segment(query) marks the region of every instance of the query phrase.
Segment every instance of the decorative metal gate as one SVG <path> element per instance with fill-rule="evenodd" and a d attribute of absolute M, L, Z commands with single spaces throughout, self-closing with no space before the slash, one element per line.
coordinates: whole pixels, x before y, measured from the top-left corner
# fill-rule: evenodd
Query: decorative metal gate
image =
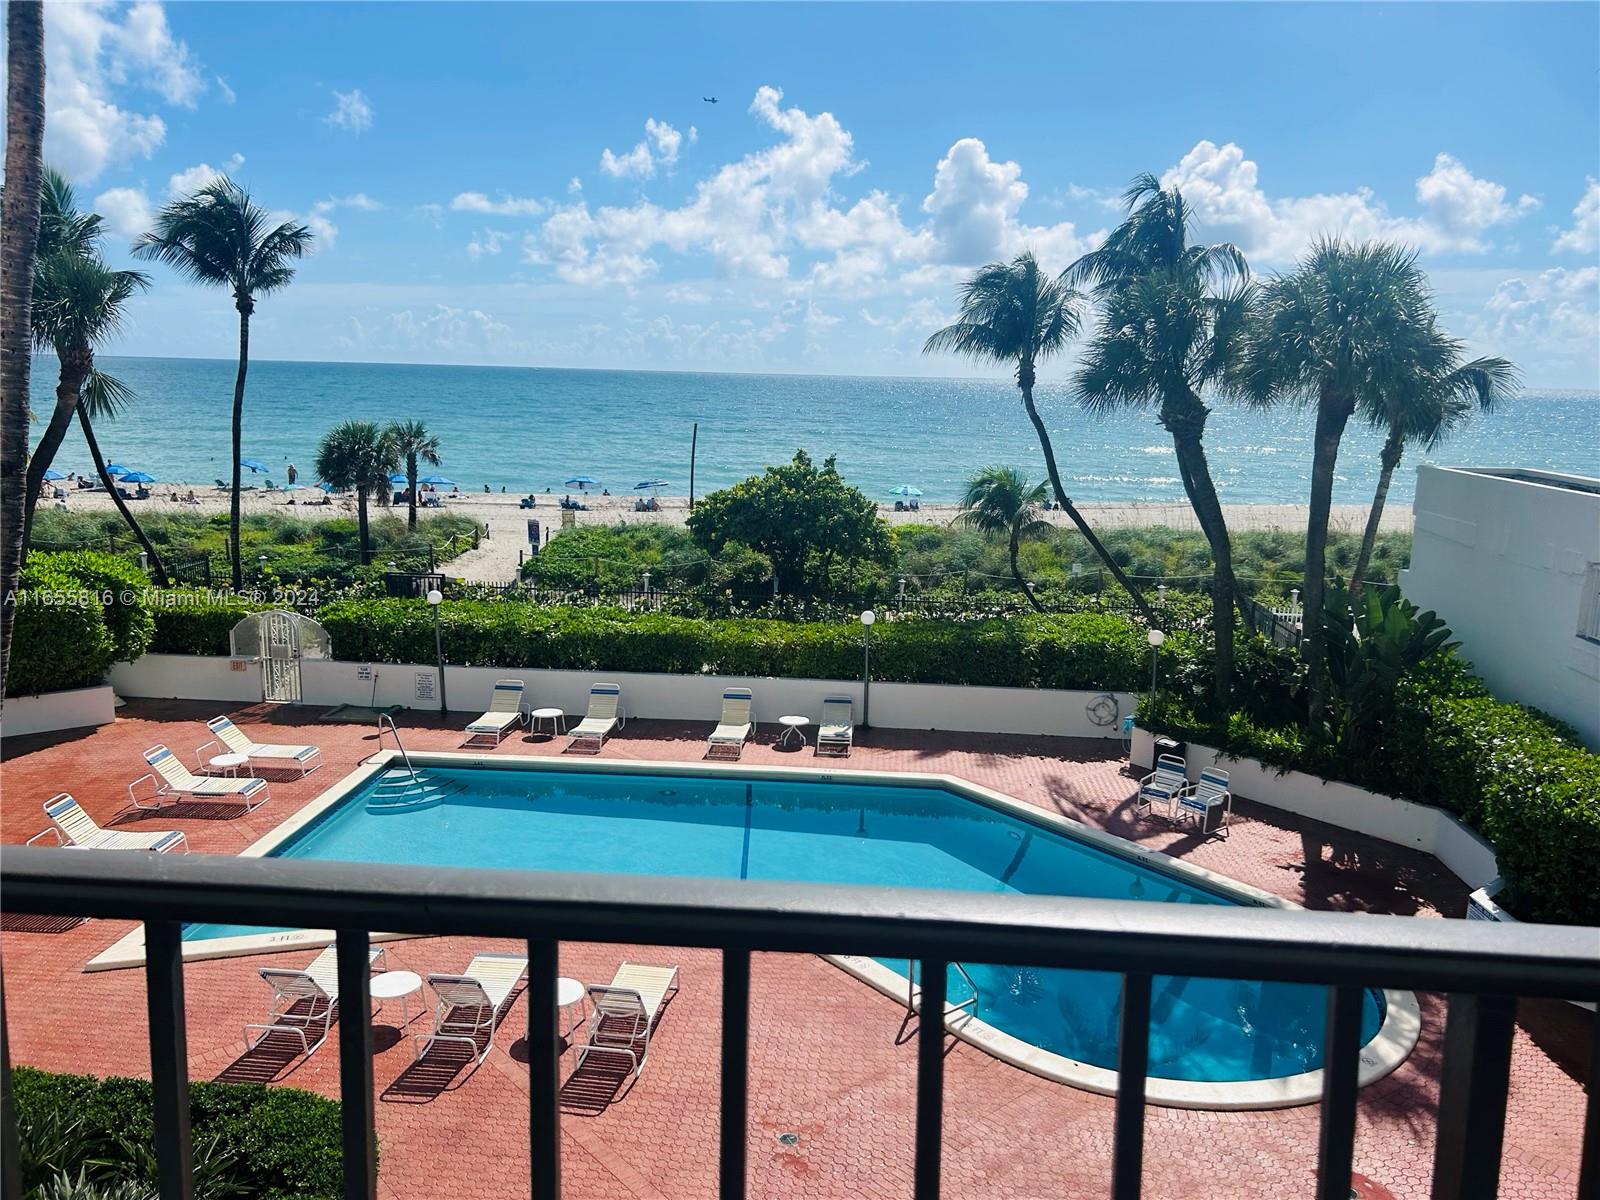
<path fill-rule="evenodd" d="M 299 703 L 302 697 L 300 664 L 303 658 L 324 659 L 330 656 L 330 644 L 326 632 L 315 620 L 289 610 L 270 610 L 248 615 L 230 631 L 230 650 L 235 657 L 251 657 L 261 662 L 264 701 L 280 703 Z"/>

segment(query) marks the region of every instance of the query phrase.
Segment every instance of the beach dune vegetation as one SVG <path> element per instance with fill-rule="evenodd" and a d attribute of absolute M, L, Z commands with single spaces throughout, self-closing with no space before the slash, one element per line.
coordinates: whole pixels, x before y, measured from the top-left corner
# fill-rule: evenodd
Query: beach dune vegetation
<path fill-rule="evenodd" d="M 394 439 L 374 422 L 351 420 L 337 425 L 324 436 L 317 451 L 316 470 L 324 481 L 337 488 L 348 488 L 354 491 L 356 499 L 360 557 L 363 565 L 371 563 L 372 551 L 368 513 L 369 501 L 373 495 L 387 495 L 390 477 L 398 464 L 399 453 Z M 238 538 L 235 532 L 234 541 L 236 553 Z M 236 517 L 232 527 L 237 530 Z"/>
<path fill-rule="evenodd" d="M 1042 514 L 1048 488 L 1044 483 L 1032 484 L 1015 468 L 997 466 L 984 469 L 969 479 L 960 504 L 962 523 L 983 533 L 1005 535 L 1009 568 L 1018 588 L 1036 611 L 1043 613 L 1044 609 L 1017 565 L 1022 539 L 1037 536 L 1049 527 Z"/>

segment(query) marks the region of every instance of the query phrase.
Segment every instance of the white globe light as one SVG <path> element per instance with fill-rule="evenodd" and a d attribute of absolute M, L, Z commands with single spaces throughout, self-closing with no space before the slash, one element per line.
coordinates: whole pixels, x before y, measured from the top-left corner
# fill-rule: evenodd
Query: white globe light
<path fill-rule="evenodd" d="M 437 589 L 431 589 L 426 596 L 427 603 L 431 605 L 436 606 L 442 602 L 443 598 L 442 592 Z"/>
<path fill-rule="evenodd" d="M 1152 629 L 1148 632 L 1147 639 L 1149 644 L 1153 647 L 1159 647 L 1164 643 L 1166 634 L 1158 629 Z"/>
<path fill-rule="evenodd" d="M 863 625 L 869 627 L 875 623 L 876 617 L 874 610 L 869 609 L 862 612 L 860 616 L 860 620 Z"/>

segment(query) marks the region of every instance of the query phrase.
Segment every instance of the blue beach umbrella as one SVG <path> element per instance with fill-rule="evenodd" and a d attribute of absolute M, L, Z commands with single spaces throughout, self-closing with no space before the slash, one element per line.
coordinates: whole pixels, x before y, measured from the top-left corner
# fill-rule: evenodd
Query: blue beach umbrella
<path fill-rule="evenodd" d="M 150 474 L 140 471 L 125 473 L 121 478 L 121 482 L 126 483 L 144 484 L 157 482 L 156 477 Z"/>
<path fill-rule="evenodd" d="M 435 486 L 454 486 L 454 481 L 449 478 L 442 475 L 435 474 L 420 478 L 419 483 Z"/>
<path fill-rule="evenodd" d="M 588 486 L 599 486 L 599 481 L 586 475 L 578 475 L 565 480 L 565 486 L 577 486 L 581 488 Z"/>
<path fill-rule="evenodd" d="M 44 473 L 42 477 L 45 481 L 52 482 L 58 481 L 63 479 L 67 476 L 49 467 Z"/>
<path fill-rule="evenodd" d="M 105 470 L 106 474 L 114 476 L 121 476 L 126 475 L 132 472 L 134 469 L 117 463 L 112 463 L 105 466 Z"/>
<path fill-rule="evenodd" d="M 391 484 L 404 484 L 408 482 L 408 478 L 405 473 L 395 472 L 388 477 Z"/>
<path fill-rule="evenodd" d="M 248 469 L 254 472 L 263 472 L 269 470 L 268 466 L 264 463 L 257 459 L 249 458 L 240 458 L 239 465 Z"/>
<path fill-rule="evenodd" d="M 899 496 L 920 497 L 924 494 L 920 488 L 907 484 L 902 484 L 890 489 L 888 494 Z"/>

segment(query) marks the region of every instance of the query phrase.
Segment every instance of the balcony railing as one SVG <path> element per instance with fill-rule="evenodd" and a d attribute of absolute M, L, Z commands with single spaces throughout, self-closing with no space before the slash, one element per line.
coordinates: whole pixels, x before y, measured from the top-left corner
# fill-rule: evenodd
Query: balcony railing
<path fill-rule="evenodd" d="M 163 1200 L 192 1197 L 180 924 L 187 920 L 337 929 L 345 1197 L 372 1200 L 376 1185 L 373 1076 L 367 952 L 369 931 L 523 938 L 529 949 L 528 1012 L 552 1014 L 551 1035 L 529 1038 L 531 1180 L 533 1200 L 555 1200 L 560 1195 L 558 1046 L 553 1032 L 559 940 L 703 947 L 722 951 L 719 1195 L 727 1200 L 745 1197 L 751 952 L 822 952 L 920 960 L 925 1012 L 944 1010 L 947 964 L 959 960 L 1117 972 L 1123 980 L 1113 1162 L 1107 1191 L 1114 1200 L 1136 1200 L 1141 1189 L 1151 980 L 1155 974 L 1329 984 L 1316 1200 L 1347 1200 L 1350 1190 L 1363 991 L 1370 986 L 1444 992 L 1449 1001 L 1432 1193 L 1439 1200 L 1493 1197 L 1499 1177 L 1516 996 L 1600 999 L 1600 930 L 1202 905 L 1165 905 L 1154 921 L 1148 904 L 941 891 L 433 868 L 271 859 L 74 852 L 6 846 L 0 853 L 8 912 L 145 920 L 150 1041 L 160 1190 Z M 940 1193 L 944 1023 L 923 1020 L 917 1035 L 914 1200 L 936 1200 Z M 1579 1196 L 1588 1200 L 1600 1193 L 1600 1089 L 1590 1085 Z M 4 1200 L 19 1197 L 7 1042 L 0 998 L 3 1104 Z"/>

